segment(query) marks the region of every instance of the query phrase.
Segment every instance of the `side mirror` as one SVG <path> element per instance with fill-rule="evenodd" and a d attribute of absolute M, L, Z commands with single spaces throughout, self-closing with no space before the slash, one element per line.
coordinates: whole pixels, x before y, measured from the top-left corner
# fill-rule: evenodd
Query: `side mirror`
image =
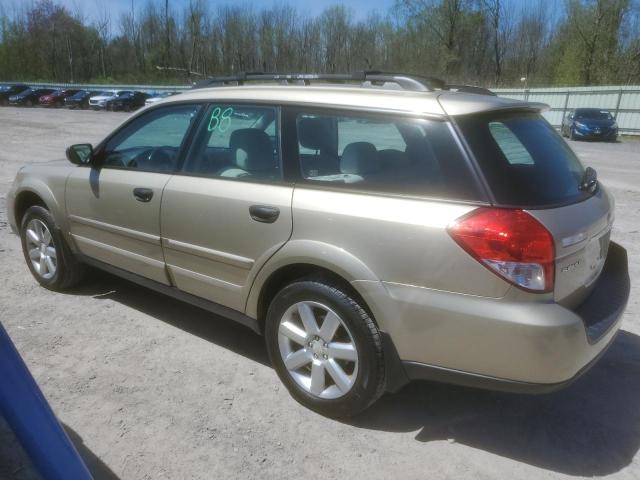
<path fill-rule="evenodd" d="M 91 144 L 76 144 L 67 148 L 66 152 L 66 156 L 69 161 L 74 164 L 79 165 L 86 165 L 90 164 L 93 154 L 93 148 Z"/>

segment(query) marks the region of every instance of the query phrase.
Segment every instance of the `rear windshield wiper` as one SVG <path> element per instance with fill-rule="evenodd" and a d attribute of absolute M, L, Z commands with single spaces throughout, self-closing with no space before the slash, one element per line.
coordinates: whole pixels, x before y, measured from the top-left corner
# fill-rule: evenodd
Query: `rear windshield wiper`
<path fill-rule="evenodd" d="M 597 186 L 597 174 L 596 170 L 591 167 L 587 167 L 584 172 L 579 185 L 579 189 L 583 191 L 587 191 L 591 193 L 594 192 Z"/>

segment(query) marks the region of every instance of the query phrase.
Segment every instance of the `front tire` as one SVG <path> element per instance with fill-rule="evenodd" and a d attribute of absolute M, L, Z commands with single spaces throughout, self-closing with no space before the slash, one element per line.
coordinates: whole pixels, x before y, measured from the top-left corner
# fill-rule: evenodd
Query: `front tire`
<path fill-rule="evenodd" d="M 268 309 L 265 332 L 267 347 L 271 361 L 279 377 L 293 397 L 303 405 L 328 417 L 347 417 L 355 415 L 363 411 L 382 395 L 384 388 L 384 362 L 381 336 L 375 323 L 360 303 L 342 289 L 317 280 L 310 279 L 296 282 L 286 287 L 275 296 Z"/>
<path fill-rule="evenodd" d="M 85 268 L 73 255 L 60 232 L 56 227 L 54 219 L 48 210 L 41 206 L 31 206 L 25 213 L 22 219 L 20 231 L 23 253 L 29 269 L 36 280 L 44 287 L 56 291 L 61 291 L 70 288 L 79 283 L 84 274 Z"/>

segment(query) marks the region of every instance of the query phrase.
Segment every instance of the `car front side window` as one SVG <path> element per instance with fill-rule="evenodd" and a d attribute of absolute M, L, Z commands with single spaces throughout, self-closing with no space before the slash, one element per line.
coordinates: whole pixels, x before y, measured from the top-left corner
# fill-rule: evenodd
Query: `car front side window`
<path fill-rule="evenodd" d="M 180 149 L 185 136 L 199 109 L 200 105 L 185 105 L 167 106 L 150 111 L 135 119 L 109 139 L 104 149 L 102 167 L 121 168 L 156 172 L 171 172 L 176 168 Z"/>

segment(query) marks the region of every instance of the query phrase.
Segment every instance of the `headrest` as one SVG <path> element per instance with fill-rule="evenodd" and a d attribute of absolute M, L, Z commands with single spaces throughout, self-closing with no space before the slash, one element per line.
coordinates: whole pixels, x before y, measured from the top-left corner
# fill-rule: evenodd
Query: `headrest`
<path fill-rule="evenodd" d="M 379 171 L 382 167 L 378 153 L 374 145 L 368 142 L 354 142 L 346 146 L 343 152 L 340 164 L 341 173 L 346 174 L 355 174 L 360 175 Z"/>
<path fill-rule="evenodd" d="M 387 149 L 378 151 L 378 155 L 383 169 L 387 170 L 391 170 L 401 168 L 406 168 L 412 165 L 412 158 L 404 152 L 392 149 Z"/>
<path fill-rule="evenodd" d="M 333 125 L 329 118 L 317 117 L 301 117 L 297 123 L 299 145 L 312 150 L 316 150 L 337 151 L 335 145 L 333 145 L 334 137 L 332 130 Z"/>
<path fill-rule="evenodd" d="M 263 131 L 259 129 L 249 128 L 232 131 L 230 139 L 230 147 L 234 153 L 234 160 L 236 166 L 248 172 L 271 170 L 275 168 L 275 160 L 273 147 L 269 136 Z"/>
<path fill-rule="evenodd" d="M 410 161 L 411 164 L 415 165 L 426 175 L 430 178 L 436 178 L 440 173 L 440 165 L 431 146 L 426 139 L 422 139 L 408 143 L 405 152 L 406 156 Z"/>

